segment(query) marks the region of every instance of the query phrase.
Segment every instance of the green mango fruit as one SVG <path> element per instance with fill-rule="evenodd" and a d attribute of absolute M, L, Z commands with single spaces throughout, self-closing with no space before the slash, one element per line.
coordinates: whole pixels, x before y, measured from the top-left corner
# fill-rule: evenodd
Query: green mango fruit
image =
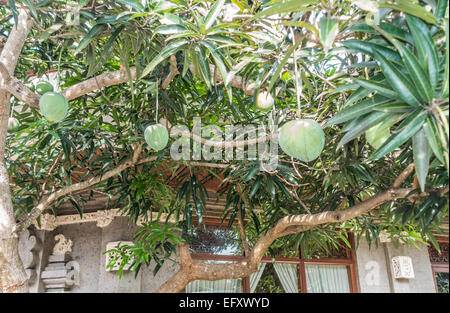
<path fill-rule="evenodd" d="M 257 102 L 256 106 L 260 111 L 267 112 L 273 109 L 274 99 L 270 93 L 264 91 L 260 93 L 259 93 L 257 98 Z"/>
<path fill-rule="evenodd" d="M 150 147 L 155 151 L 159 151 L 163 149 L 167 146 L 169 136 L 167 130 L 164 126 L 159 124 L 154 124 L 156 125 L 151 125 L 146 128 L 144 132 L 144 136 L 145 140 Z"/>
<path fill-rule="evenodd" d="M 15 132 L 19 126 L 19 122 L 16 118 L 10 117 L 8 120 L 7 132 L 8 131 L 10 133 Z"/>
<path fill-rule="evenodd" d="M 41 112 L 48 121 L 52 122 L 59 122 L 63 120 L 66 116 L 68 111 L 68 102 L 66 98 L 62 95 L 58 93 L 54 92 L 47 92 L 41 96 L 39 103 L 40 109 Z"/>
<path fill-rule="evenodd" d="M 279 135 L 279 144 L 283 151 L 290 156 L 305 162 L 311 161 L 317 158 L 323 150 L 325 142 L 325 136 L 321 126 L 316 121 L 309 119 L 300 119 L 287 122 L 281 129 Z"/>
<path fill-rule="evenodd" d="M 54 90 L 53 86 L 48 82 L 43 81 L 36 83 L 36 92 L 41 95 L 45 94 L 47 92 L 53 92 Z"/>

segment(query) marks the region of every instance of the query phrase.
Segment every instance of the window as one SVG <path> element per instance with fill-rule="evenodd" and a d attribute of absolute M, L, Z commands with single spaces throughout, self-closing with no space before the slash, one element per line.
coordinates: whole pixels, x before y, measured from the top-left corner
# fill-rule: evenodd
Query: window
<path fill-rule="evenodd" d="M 442 239 L 438 241 L 441 252 L 440 254 L 431 244 L 428 249 L 430 257 L 431 264 L 435 282 L 436 292 L 441 293 L 449 293 L 449 265 L 448 261 L 449 251 L 449 246 L 448 239 Z"/>
<path fill-rule="evenodd" d="M 306 270 L 306 280 L 307 292 L 314 293 L 350 293 L 350 288 L 347 267 L 344 265 L 332 265 L 312 264 L 308 264 L 305 266 Z"/>
<path fill-rule="evenodd" d="M 351 249 L 345 248 L 327 255 L 317 254 L 308 259 L 303 258 L 300 251 L 294 252 L 288 257 L 278 257 L 274 259 L 267 257 L 263 258 L 256 272 L 249 276 L 241 279 L 228 279 L 216 281 L 194 281 L 187 286 L 186 292 L 216 292 L 289 293 L 307 292 L 314 293 L 341 293 L 358 292 L 354 256 Z M 243 259 L 238 236 L 234 231 L 224 227 L 210 226 L 203 229 L 196 231 L 191 246 L 191 251 L 193 259 L 217 263 L 235 262 Z"/>

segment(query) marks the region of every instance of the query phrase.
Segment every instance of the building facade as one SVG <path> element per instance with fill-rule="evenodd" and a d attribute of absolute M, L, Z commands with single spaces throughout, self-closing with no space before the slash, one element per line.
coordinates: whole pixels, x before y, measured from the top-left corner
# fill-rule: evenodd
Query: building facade
<path fill-rule="evenodd" d="M 264 292 L 363 293 L 425 293 L 448 292 L 448 237 L 439 237 L 441 253 L 423 244 L 409 246 L 405 244 L 397 244 L 386 239 L 381 239 L 379 245 L 369 247 L 364 238 L 357 244 L 351 235 L 352 248 L 345 248 L 326 255 L 318 255 L 306 260 L 301 254 L 300 250 L 274 258 L 264 257 L 257 272 L 246 278 L 215 281 L 192 281 L 186 288 L 185 292 Z M 176 254 L 153 276 L 153 266 L 147 267 L 143 266 L 137 275 L 130 271 L 125 271 L 121 280 L 115 270 L 106 269 L 110 255 L 104 253 L 117 243 L 133 242 L 133 235 L 139 226 L 130 222 L 128 217 L 120 216 L 119 210 L 112 208 L 104 208 L 100 206 L 83 213 L 82 219 L 77 212 L 64 211 L 56 217 L 49 212 L 41 216 L 40 223 L 36 223 L 20 237 L 20 253 L 26 269 L 30 278 L 29 285 L 31 292 L 87 292 L 92 293 L 115 292 L 134 292 L 149 293 L 154 292 L 178 270 Z M 217 263 L 238 261 L 243 255 L 239 245 L 233 241 L 233 234 L 225 227 L 219 226 L 217 216 L 223 203 L 207 204 L 211 207 L 206 229 L 198 233 L 198 240 L 191 245 L 193 259 Z"/>

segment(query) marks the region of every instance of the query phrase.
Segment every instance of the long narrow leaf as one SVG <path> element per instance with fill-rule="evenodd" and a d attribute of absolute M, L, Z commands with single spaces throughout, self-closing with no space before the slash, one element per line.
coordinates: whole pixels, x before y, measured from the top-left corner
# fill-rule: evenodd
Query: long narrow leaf
<path fill-rule="evenodd" d="M 370 112 L 380 105 L 391 101 L 391 99 L 385 97 L 379 96 L 375 96 L 359 103 L 346 108 L 342 110 L 327 122 L 326 126 L 329 126 L 342 123 L 348 121 L 366 114 Z"/>
<path fill-rule="evenodd" d="M 404 45 L 397 41 L 394 41 L 395 46 L 399 51 L 402 57 L 403 61 L 407 68 L 413 82 L 418 90 L 418 94 L 425 103 L 429 103 L 433 100 L 434 96 L 434 92 L 433 88 L 430 83 L 429 79 L 419 62 L 415 55 L 408 49 Z"/>
<path fill-rule="evenodd" d="M 399 97 L 412 106 L 420 106 L 421 104 L 418 98 L 417 92 L 415 88 L 412 84 L 408 77 L 404 74 L 382 55 L 378 52 L 374 51 L 376 59 L 379 63 L 384 75 L 394 90 L 398 93 Z"/>
<path fill-rule="evenodd" d="M 224 0 L 218 0 L 220 1 L 216 1 L 209 12 L 205 20 L 205 25 L 206 29 L 208 29 L 213 25 L 221 11 L 226 1 Z"/>
<path fill-rule="evenodd" d="M 185 46 L 189 41 L 184 39 L 182 40 L 174 41 L 161 50 L 161 51 L 145 68 L 140 78 L 141 79 L 146 76 L 160 63 L 165 59 L 171 55 L 175 54 L 178 51 L 185 47 Z"/>
<path fill-rule="evenodd" d="M 439 72 L 439 63 L 438 56 L 435 43 L 425 23 L 424 23 L 418 18 L 410 15 L 406 15 L 406 19 L 414 39 L 418 53 L 419 59 L 423 67 L 427 66 L 427 71 L 429 75 L 430 81 L 433 88 L 436 88 L 438 82 Z"/>
<path fill-rule="evenodd" d="M 382 146 L 375 151 L 373 153 L 369 158 L 369 160 L 374 160 L 380 158 L 386 154 L 391 152 L 400 146 L 408 140 L 421 128 L 427 117 L 426 111 L 419 109 L 415 113 L 411 114 L 407 119 L 405 119 L 399 127 L 400 128 L 398 132 L 394 132 L 386 141 Z"/>
<path fill-rule="evenodd" d="M 412 143 L 413 147 L 413 156 L 415 168 L 416 173 L 421 191 L 424 192 L 425 188 L 426 177 L 428 173 L 429 167 L 429 160 L 430 156 L 429 152 L 429 148 L 425 134 L 425 132 L 422 127 L 413 137 Z"/>

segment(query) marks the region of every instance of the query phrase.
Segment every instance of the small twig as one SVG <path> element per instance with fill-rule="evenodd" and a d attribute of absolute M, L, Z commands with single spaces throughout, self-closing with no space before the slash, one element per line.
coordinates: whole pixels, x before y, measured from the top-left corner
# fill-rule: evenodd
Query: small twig
<path fill-rule="evenodd" d="M 45 188 L 49 178 L 52 172 L 60 158 L 61 158 L 63 154 L 64 153 L 60 152 L 51 166 L 48 172 L 47 171 L 47 176 L 43 184 L 41 189 L 42 193 L 45 193 Z"/>

